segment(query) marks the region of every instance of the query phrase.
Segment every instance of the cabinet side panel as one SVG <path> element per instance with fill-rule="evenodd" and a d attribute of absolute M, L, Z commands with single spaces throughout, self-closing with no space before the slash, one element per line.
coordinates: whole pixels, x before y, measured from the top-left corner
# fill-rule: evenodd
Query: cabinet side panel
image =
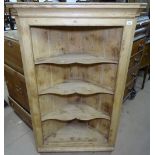
<path fill-rule="evenodd" d="M 127 74 L 129 63 L 131 52 L 134 35 L 135 28 L 136 24 L 136 19 L 132 19 L 130 20 L 132 24 L 124 26 L 123 36 L 122 39 L 120 55 L 118 70 L 117 75 L 116 86 L 114 100 L 112 115 L 111 125 L 110 128 L 109 143 L 110 145 L 114 145 L 116 140 L 117 132 L 119 124 L 119 120 L 121 111 L 121 108 L 123 97 L 125 86 L 127 75 Z"/>
<path fill-rule="evenodd" d="M 31 43 L 31 39 L 30 28 L 26 20 L 27 19 L 20 18 L 16 18 L 16 21 L 19 33 L 19 37 L 21 52 L 23 64 L 25 78 L 26 82 L 26 86 L 28 91 L 28 96 L 30 107 L 32 119 L 33 129 L 35 137 L 35 142 L 36 140 L 37 147 L 41 147 L 41 146 L 43 142 L 42 135 L 42 131 L 40 117 L 40 111 L 38 101 L 37 85 L 36 81 L 34 65 L 32 49 Z"/>

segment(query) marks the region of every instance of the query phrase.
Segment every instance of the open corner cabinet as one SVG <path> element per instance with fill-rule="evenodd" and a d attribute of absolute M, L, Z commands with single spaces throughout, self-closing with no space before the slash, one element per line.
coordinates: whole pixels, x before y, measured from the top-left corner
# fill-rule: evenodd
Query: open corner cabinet
<path fill-rule="evenodd" d="M 122 101 L 125 85 L 135 27 L 136 21 L 135 17 L 139 15 L 141 9 L 145 8 L 146 4 L 104 3 L 78 3 L 74 4 L 58 3 L 34 3 L 22 4 L 18 3 L 13 5 L 17 12 L 16 20 L 19 33 L 23 64 L 25 77 L 33 123 L 33 127 L 37 148 L 39 152 L 72 151 L 109 151 L 113 150 L 116 138 Z"/>

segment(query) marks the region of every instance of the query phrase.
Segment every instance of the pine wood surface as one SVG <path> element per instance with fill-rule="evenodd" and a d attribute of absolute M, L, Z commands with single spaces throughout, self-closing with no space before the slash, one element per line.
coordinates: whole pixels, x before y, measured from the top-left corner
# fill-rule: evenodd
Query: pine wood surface
<path fill-rule="evenodd" d="M 136 24 L 135 16 L 139 15 L 141 9 L 145 8 L 146 4 L 102 3 L 76 4 L 28 3 L 30 4 L 12 4 L 17 11 L 18 17 L 16 17 L 17 25 L 19 29 L 19 38 L 21 47 L 22 57 L 24 68 L 24 74 L 26 78 L 26 83 L 31 110 L 34 133 L 38 150 L 42 152 L 59 151 L 99 151 L 112 150 L 115 143 L 118 128 L 122 102 L 132 46 L 132 41 L 134 37 L 134 32 Z M 84 57 L 80 57 L 83 53 Z"/>
<path fill-rule="evenodd" d="M 118 61 L 113 60 L 109 60 L 104 57 L 89 55 L 91 54 L 66 54 L 64 55 L 56 56 L 49 58 L 40 59 L 36 60 L 35 64 L 93 64 L 97 63 L 95 64 L 100 63 L 118 63 Z M 73 53 L 72 51 L 71 53 Z"/>
<path fill-rule="evenodd" d="M 59 110 L 51 112 L 47 114 L 43 115 L 42 120 L 43 121 L 45 121 L 51 119 L 62 120 L 67 121 L 76 119 L 81 120 L 89 120 L 98 118 L 102 118 L 110 120 L 110 117 L 108 115 L 101 112 L 97 111 L 91 107 L 87 105 L 79 103 L 71 103 L 67 105 L 65 105 L 62 109 L 60 108 Z"/>
<path fill-rule="evenodd" d="M 23 74 L 23 66 L 21 56 L 20 47 L 19 43 L 18 38 L 17 30 L 12 30 L 14 31 L 10 31 L 4 32 L 4 49 L 5 47 L 4 57 L 5 59 L 4 60 L 5 64 L 9 65 L 9 66 Z"/>
<path fill-rule="evenodd" d="M 14 70 L 10 67 L 8 65 L 4 65 L 4 69 L 5 77 L 6 82 L 9 94 L 9 96 L 10 96 L 15 100 L 23 107 L 29 112 L 30 111 L 28 99 L 26 86 L 24 76 L 18 72 Z"/>

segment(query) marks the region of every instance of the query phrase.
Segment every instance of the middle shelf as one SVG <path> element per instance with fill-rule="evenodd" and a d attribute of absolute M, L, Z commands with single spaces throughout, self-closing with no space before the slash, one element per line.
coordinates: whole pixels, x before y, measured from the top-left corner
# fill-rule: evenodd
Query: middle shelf
<path fill-rule="evenodd" d="M 104 87 L 98 86 L 89 82 L 82 81 L 78 80 L 70 80 L 63 83 L 60 83 L 43 90 L 39 91 L 39 95 L 51 94 L 64 95 L 78 94 L 87 95 L 95 94 L 100 93 L 110 94 L 114 94 L 114 91 L 111 89 L 106 88 Z"/>
<path fill-rule="evenodd" d="M 36 59 L 35 64 L 39 65 L 40 64 L 75 64 L 73 63 L 80 64 L 92 64 L 105 63 L 118 64 L 118 60 L 110 59 L 107 58 L 103 56 L 96 56 L 91 54 L 83 53 L 68 53 L 70 54 L 65 54 L 51 57 L 43 58 Z"/>
<path fill-rule="evenodd" d="M 42 114 L 42 119 L 41 119 L 42 121 L 51 120 L 55 120 L 68 121 L 76 119 L 85 121 L 93 119 L 101 118 L 105 119 L 110 120 L 110 116 L 107 113 L 98 111 L 90 106 L 86 104 L 82 103 L 73 103 L 71 104 L 72 103 L 68 104 L 64 107 L 62 109 L 62 107 L 55 111 L 49 112 L 46 114 Z"/>

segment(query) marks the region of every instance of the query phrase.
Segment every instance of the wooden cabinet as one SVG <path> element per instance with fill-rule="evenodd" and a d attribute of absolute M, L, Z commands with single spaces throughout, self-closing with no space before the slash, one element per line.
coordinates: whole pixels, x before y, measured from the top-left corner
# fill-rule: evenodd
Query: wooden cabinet
<path fill-rule="evenodd" d="M 29 102 L 28 99 L 26 86 L 25 79 L 23 72 L 23 68 L 21 56 L 20 47 L 16 30 L 12 31 L 8 31 L 4 33 L 5 40 L 4 41 L 4 63 L 5 61 L 4 69 L 5 79 L 7 86 L 9 94 L 9 102 L 11 106 L 12 106 L 14 110 L 24 122 L 26 122 L 31 128 L 32 126 L 30 114 Z"/>
<path fill-rule="evenodd" d="M 5 35 L 4 43 L 5 53 L 4 51 L 4 56 L 5 60 L 4 58 L 5 65 L 6 64 L 16 71 L 21 73 L 22 75 L 23 73 L 23 68 L 21 56 L 20 47 L 18 39 L 17 31 L 15 30 L 13 31 L 6 31 L 4 35 Z"/>
<path fill-rule="evenodd" d="M 148 72 L 149 74 L 150 68 L 150 40 L 151 39 L 147 38 L 144 51 L 142 57 L 140 64 L 140 70 L 143 70 L 144 71 L 143 80 L 142 87 L 141 87 L 143 90 L 145 82 Z"/>
<path fill-rule="evenodd" d="M 132 51 L 131 55 L 130 60 L 128 71 L 126 83 L 124 94 L 124 101 L 129 98 L 131 98 L 135 97 L 136 93 L 135 88 L 134 90 L 134 86 L 136 81 L 137 76 L 140 66 L 140 64 L 141 60 L 145 45 L 145 39 L 144 37 L 142 38 L 137 40 L 133 42 Z"/>
<path fill-rule="evenodd" d="M 147 58 L 147 54 L 145 55 L 146 51 L 145 53 L 147 44 L 146 46 L 146 40 L 149 29 L 149 20 L 148 16 L 140 16 L 137 20 L 136 28 L 134 38 L 132 50 L 130 60 L 128 71 L 128 77 L 126 82 L 126 86 L 124 94 L 124 101 L 128 98 L 132 99 L 133 98 L 135 97 L 136 93 L 134 86 L 135 86 L 136 81 L 138 72 L 141 67 L 140 67 Z M 149 58 L 149 53 L 148 56 Z"/>
<path fill-rule="evenodd" d="M 24 76 L 17 72 L 11 68 L 9 66 L 5 65 L 5 78 L 9 93 L 10 97 L 15 98 L 16 101 L 23 107 L 28 111 L 30 111 L 28 101 L 27 92 L 25 82 Z"/>
<path fill-rule="evenodd" d="M 144 50 L 145 42 L 145 38 L 143 37 L 144 38 L 134 41 L 134 43 L 133 44 L 131 57 L 136 56 L 134 55 L 138 55 L 136 54 L 139 53 L 143 51 Z"/>
<path fill-rule="evenodd" d="M 129 66 L 129 68 L 134 68 L 134 66 L 137 66 L 141 60 L 141 59 L 143 52 L 144 51 L 141 51 L 137 53 L 136 52 L 135 56 L 131 56 Z M 134 44 L 133 43 L 133 45 L 134 45 Z"/>
<path fill-rule="evenodd" d="M 19 30 L 20 43 L 25 77 L 33 125 L 33 129 L 35 137 L 37 148 L 39 152 L 63 151 L 109 151 L 113 150 L 116 138 L 119 120 L 127 73 L 136 23 L 135 16 L 139 16 L 139 11 L 146 6 L 146 4 L 102 3 L 84 3 L 70 4 L 62 3 L 58 4 L 50 3 L 38 3 L 20 4 L 12 4 L 16 10 L 18 15 L 16 19 Z"/>
<path fill-rule="evenodd" d="M 150 40 L 147 40 L 145 46 L 144 53 L 143 51 L 142 58 L 140 64 L 140 68 L 145 68 L 145 67 L 150 65 Z"/>

